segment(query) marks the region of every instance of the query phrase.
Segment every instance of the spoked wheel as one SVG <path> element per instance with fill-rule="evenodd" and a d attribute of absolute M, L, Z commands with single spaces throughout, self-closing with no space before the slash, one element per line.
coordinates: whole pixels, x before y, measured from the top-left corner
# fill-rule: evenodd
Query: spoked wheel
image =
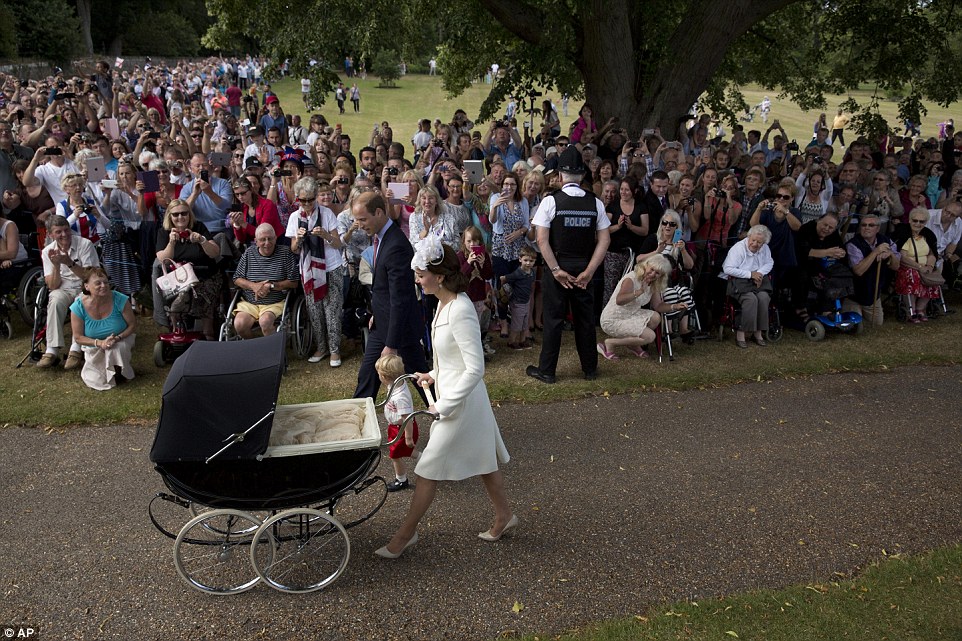
<path fill-rule="evenodd" d="M 17 291 L 18 308 L 22 319 L 28 327 L 33 327 L 37 306 L 38 308 L 38 295 L 41 290 L 45 290 L 46 285 L 43 276 L 43 266 L 36 266 L 27 270 L 21 278 Z"/>
<path fill-rule="evenodd" d="M 250 558 L 251 532 L 261 525 L 260 520 L 248 513 L 238 510 L 222 509 L 203 513 L 190 520 L 181 530 L 175 541 L 174 550 L 175 567 L 180 575 L 191 587 L 210 594 L 221 595 L 235 594 L 251 589 L 261 580 L 251 567 Z M 270 538 L 260 542 L 258 554 L 268 565 L 273 562 L 274 550 Z"/>
<path fill-rule="evenodd" d="M 310 356 L 312 347 L 313 337 L 311 323 L 307 306 L 306 298 L 302 296 L 295 301 L 292 316 L 291 328 L 293 347 L 298 358 L 304 359 Z"/>
<path fill-rule="evenodd" d="M 805 326 L 805 333 L 809 340 L 815 342 L 820 341 L 824 338 L 826 333 L 825 328 L 819 321 L 814 319 L 809 321 Z"/>
<path fill-rule="evenodd" d="M 321 589 L 333 583 L 345 569 L 350 557 L 350 542 L 346 531 L 340 523 L 324 512 L 308 508 L 297 508 L 279 513 L 265 521 L 254 537 L 250 552 L 250 559 L 259 577 L 272 587 L 283 592 L 303 593 Z"/>

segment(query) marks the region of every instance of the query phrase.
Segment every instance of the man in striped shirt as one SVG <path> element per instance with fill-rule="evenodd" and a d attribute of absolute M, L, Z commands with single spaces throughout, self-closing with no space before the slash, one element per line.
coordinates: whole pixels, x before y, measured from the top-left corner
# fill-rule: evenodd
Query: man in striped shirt
<path fill-rule="evenodd" d="M 255 322 L 260 325 L 263 335 L 267 336 L 275 332 L 275 320 L 282 314 L 287 291 L 298 286 L 298 262 L 288 246 L 276 245 L 276 234 L 271 224 L 263 223 L 255 230 L 255 244 L 249 247 L 241 258 L 234 275 L 234 283 L 241 291 L 241 297 L 235 309 L 234 327 L 238 334 L 244 339 L 253 338 L 252 329 Z"/>

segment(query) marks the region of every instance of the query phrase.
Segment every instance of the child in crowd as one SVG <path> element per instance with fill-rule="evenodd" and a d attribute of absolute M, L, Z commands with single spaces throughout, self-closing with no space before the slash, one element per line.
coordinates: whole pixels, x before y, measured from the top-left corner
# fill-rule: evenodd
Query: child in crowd
<path fill-rule="evenodd" d="M 418 439 L 418 428 L 416 420 L 412 420 L 407 426 L 403 437 L 389 447 L 389 456 L 394 468 L 396 479 L 387 484 L 387 492 L 395 492 L 410 487 L 403 459 L 409 457 L 416 459 L 417 457 L 413 449 Z M 392 440 L 396 437 L 404 418 L 414 411 L 413 401 L 407 383 L 405 382 L 393 390 L 384 407 L 385 418 L 388 423 L 388 441 Z M 374 365 L 382 384 L 389 389 L 396 379 L 405 374 L 403 360 L 397 354 L 389 354 L 380 357 Z"/>
<path fill-rule="evenodd" d="M 489 301 L 488 284 L 493 275 L 493 269 L 491 265 L 491 259 L 484 245 L 482 232 L 477 226 L 468 226 L 463 233 L 461 249 L 457 253 L 461 266 L 461 272 L 469 276 L 469 281 L 466 293 L 474 305 L 480 324 L 484 353 L 487 358 L 496 352 L 491 346 L 487 331 L 490 323 L 493 305 Z"/>
<path fill-rule="evenodd" d="M 520 266 L 512 273 L 501 277 L 501 285 L 509 284 L 512 288 L 509 306 L 511 320 L 508 346 L 513 350 L 531 349 L 531 344 L 527 339 L 529 335 L 528 325 L 529 317 L 529 301 L 533 290 L 535 277 L 534 268 L 537 256 L 536 252 L 529 246 L 523 246 L 519 252 L 519 258 Z"/>

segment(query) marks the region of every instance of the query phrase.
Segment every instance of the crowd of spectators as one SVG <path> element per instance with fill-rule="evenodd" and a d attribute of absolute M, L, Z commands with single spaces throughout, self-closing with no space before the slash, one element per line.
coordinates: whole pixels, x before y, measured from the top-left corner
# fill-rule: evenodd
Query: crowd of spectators
<path fill-rule="evenodd" d="M 331 365 L 340 365 L 340 331 L 354 338 L 359 329 L 348 313 L 371 241 L 352 218 L 350 201 L 366 191 L 378 190 L 389 200 L 390 215 L 413 243 L 432 233 L 457 252 L 478 239 L 484 248 L 484 273 L 472 296 L 483 322 L 486 356 L 495 354 L 493 336 L 508 337 L 508 305 L 496 302 L 499 282 L 520 268 L 522 255 L 538 249 L 531 220 L 544 196 L 559 188 L 558 158 L 569 145 L 577 147 L 588 169 L 582 186 L 602 200 L 612 227 L 605 267 L 595 275 L 597 319 L 625 315 L 609 300 L 634 296 L 623 275 L 638 287 L 654 286 L 649 300 L 657 307 L 684 272 L 684 296 L 696 303 L 704 329 L 717 322 L 726 287 L 718 285 L 729 250 L 750 236 L 766 237 L 776 295 L 784 291 L 780 305 L 804 322 L 812 311 L 813 284 L 832 261 L 852 269 L 856 288 L 845 304 L 881 324 L 881 301 L 890 290 L 904 297 L 913 322 L 927 321 L 926 303 L 939 293 L 928 274 L 942 273 L 949 288 L 955 283 L 962 223 L 962 133 L 946 125 L 939 138 L 890 137 L 839 144 L 848 119 L 837 117 L 838 132 L 819 125 L 811 141 L 794 142 L 775 118 L 765 130 L 734 127 L 729 135 L 719 131 L 709 114 L 680 116 L 675 131 L 622 129 L 616 114 L 600 115 L 586 102 L 568 128 L 549 99 L 526 122 L 516 106 L 507 117 L 477 127 L 460 108 L 448 118 L 422 119 L 416 131 L 400 133 L 385 120 L 358 141 L 314 110 L 306 123 L 288 112 L 264 81 L 265 62 L 248 57 L 240 60 L 215 59 L 119 70 L 102 61 L 85 76 L 56 73 L 39 80 L 0 77 L 0 178 L 4 219 L 21 231 L 43 229 L 48 221 L 65 219 L 74 234 L 93 243 L 113 287 L 137 304 L 136 294 L 158 274 L 157 259 L 194 256 L 210 296 L 174 304 L 174 312 L 206 317 L 205 332 L 213 338 L 214 291 L 221 285 L 217 264 L 239 259 L 255 240 L 255 230 L 267 223 L 278 241 L 326 261 L 327 288 L 338 292 L 327 304 L 312 300 L 311 323 L 322 336 L 312 362 L 331 354 Z M 528 299 L 527 328 L 511 336 L 511 347 L 530 347 L 530 332 L 540 327 L 541 290 L 536 283 Z M 170 326 L 170 304 L 154 291 L 154 317 L 159 326 Z M 649 341 L 650 327 L 640 341 L 602 343 L 606 355 L 621 344 L 634 348 Z M 627 250 L 648 262 L 636 272 L 626 272 Z M 13 247 L 3 266 L 23 255 Z M 311 262 L 300 258 L 303 282 Z M 663 253 L 669 262 L 647 260 Z M 662 231 L 663 219 L 676 226 Z"/>

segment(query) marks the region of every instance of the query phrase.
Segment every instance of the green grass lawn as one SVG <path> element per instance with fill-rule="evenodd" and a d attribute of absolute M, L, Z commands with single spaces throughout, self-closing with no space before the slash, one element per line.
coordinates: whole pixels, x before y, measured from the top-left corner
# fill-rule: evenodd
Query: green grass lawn
<path fill-rule="evenodd" d="M 888 557 L 873 565 L 858 577 L 792 587 L 775 591 L 759 591 L 706 601 L 656 605 L 629 619 L 604 623 L 559 636 L 524 636 L 523 641 L 537 641 L 550 638 L 559 641 L 665 641 L 683 639 L 689 641 L 727 640 L 756 641 L 929 641 L 962 639 L 962 547 L 955 546 L 914 557 Z"/>
<path fill-rule="evenodd" d="M 962 353 L 962 317 L 950 315 L 923 325 L 909 325 L 890 320 L 880 329 L 868 329 L 860 337 L 830 333 L 822 342 L 812 343 L 800 332 L 787 329 L 782 341 L 767 348 L 736 349 L 730 331 L 724 344 L 715 340 L 698 341 L 695 346 L 676 345 L 676 361 L 659 363 L 656 358 L 641 360 L 624 353 L 618 362 L 601 361 L 601 377 L 592 383 L 582 379 L 571 332 L 566 332 L 558 372 L 559 384 L 545 385 L 523 375 L 526 365 L 536 363 L 539 346 L 525 352 L 510 351 L 502 340 L 495 338 L 497 353 L 487 368 L 486 383 L 493 403 L 557 401 L 580 397 L 670 389 L 687 389 L 846 370 L 877 371 L 903 365 L 956 363 Z M 134 363 L 137 379 L 130 384 L 107 392 L 94 392 L 85 387 L 78 374 L 55 370 L 39 370 L 30 363 L 19 369 L 13 367 L 29 350 L 28 329 L 15 317 L 13 340 L 0 342 L 0 362 L 9 364 L 6 375 L 0 378 L 0 424 L 62 427 L 81 424 L 112 424 L 120 422 L 154 422 L 158 414 L 161 390 L 169 368 L 157 369 L 151 353 L 158 329 L 149 318 L 139 318 Z M 351 397 L 355 386 L 360 354 L 348 344 L 342 350 L 344 366 L 332 370 L 326 361 L 313 365 L 292 355 L 288 373 L 283 379 L 279 399 L 283 405 Z M 949 299 L 950 305 L 960 305 L 958 294 Z"/>
<path fill-rule="evenodd" d="M 346 105 L 346 113 L 340 116 L 332 96 L 320 111 L 332 124 L 339 123 L 352 138 L 352 147 L 355 151 L 368 142 L 374 124 L 387 120 L 393 127 L 395 140 L 405 144 L 410 158 L 410 141 L 417 129 L 418 119 L 426 118 L 450 122 L 456 108 L 463 108 L 471 119 L 476 117 L 481 103 L 490 91 L 491 85 L 476 83 L 460 96 L 448 98 L 441 86 L 441 80 L 439 76 L 409 75 L 399 80 L 397 88 L 378 88 L 378 78 L 369 75 L 366 80 L 356 79 L 361 93 L 361 113 L 354 114 L 350 101 Z M 771 119 L 779 119 L 789 136 L 805 143 L 812 138 L 813 125 L 821 112 L 804 112 L 793 103 L 777 100 L 777 93 L 749 86 L 743 89 L 748 104 L 758 104 L 766 94 L 773 100 Z M 280 98 L 287 113 L 308 115 L 301 102 L 299 79 L 286 78 L 273 84 L 273 88 Z M 956 103 L 945 109 L 931 104 L 929 113 L 922 121 L 922 135 L 927 136 L 937 135 L 936 124 L 950 117 L 962 123 L 962 106 Z M 581 102 L 570 101 L 568 118 L 561 113 L 561 101 L 559 92 L 548 91 L 545 96 L 553 100 L 558 109 L 563 129 L 576 119 Z M 897 114 L 897 105 L 895 101 L 881 100 L 881 112 L 891 125 L 901 127 Z M 829 96 L 826 111 L 829 127 L 837 108 L 848 96 Z M 863 103 L 871 97 L 871 91 L 858 90 L 849 94 Z M 764 131 L 766 127 L 758 115 L 754 123 L 743 123 L 746 130 L 756 128 Z M 846 130 L 846 143 L 854 139 L 854 133 Z"/>

